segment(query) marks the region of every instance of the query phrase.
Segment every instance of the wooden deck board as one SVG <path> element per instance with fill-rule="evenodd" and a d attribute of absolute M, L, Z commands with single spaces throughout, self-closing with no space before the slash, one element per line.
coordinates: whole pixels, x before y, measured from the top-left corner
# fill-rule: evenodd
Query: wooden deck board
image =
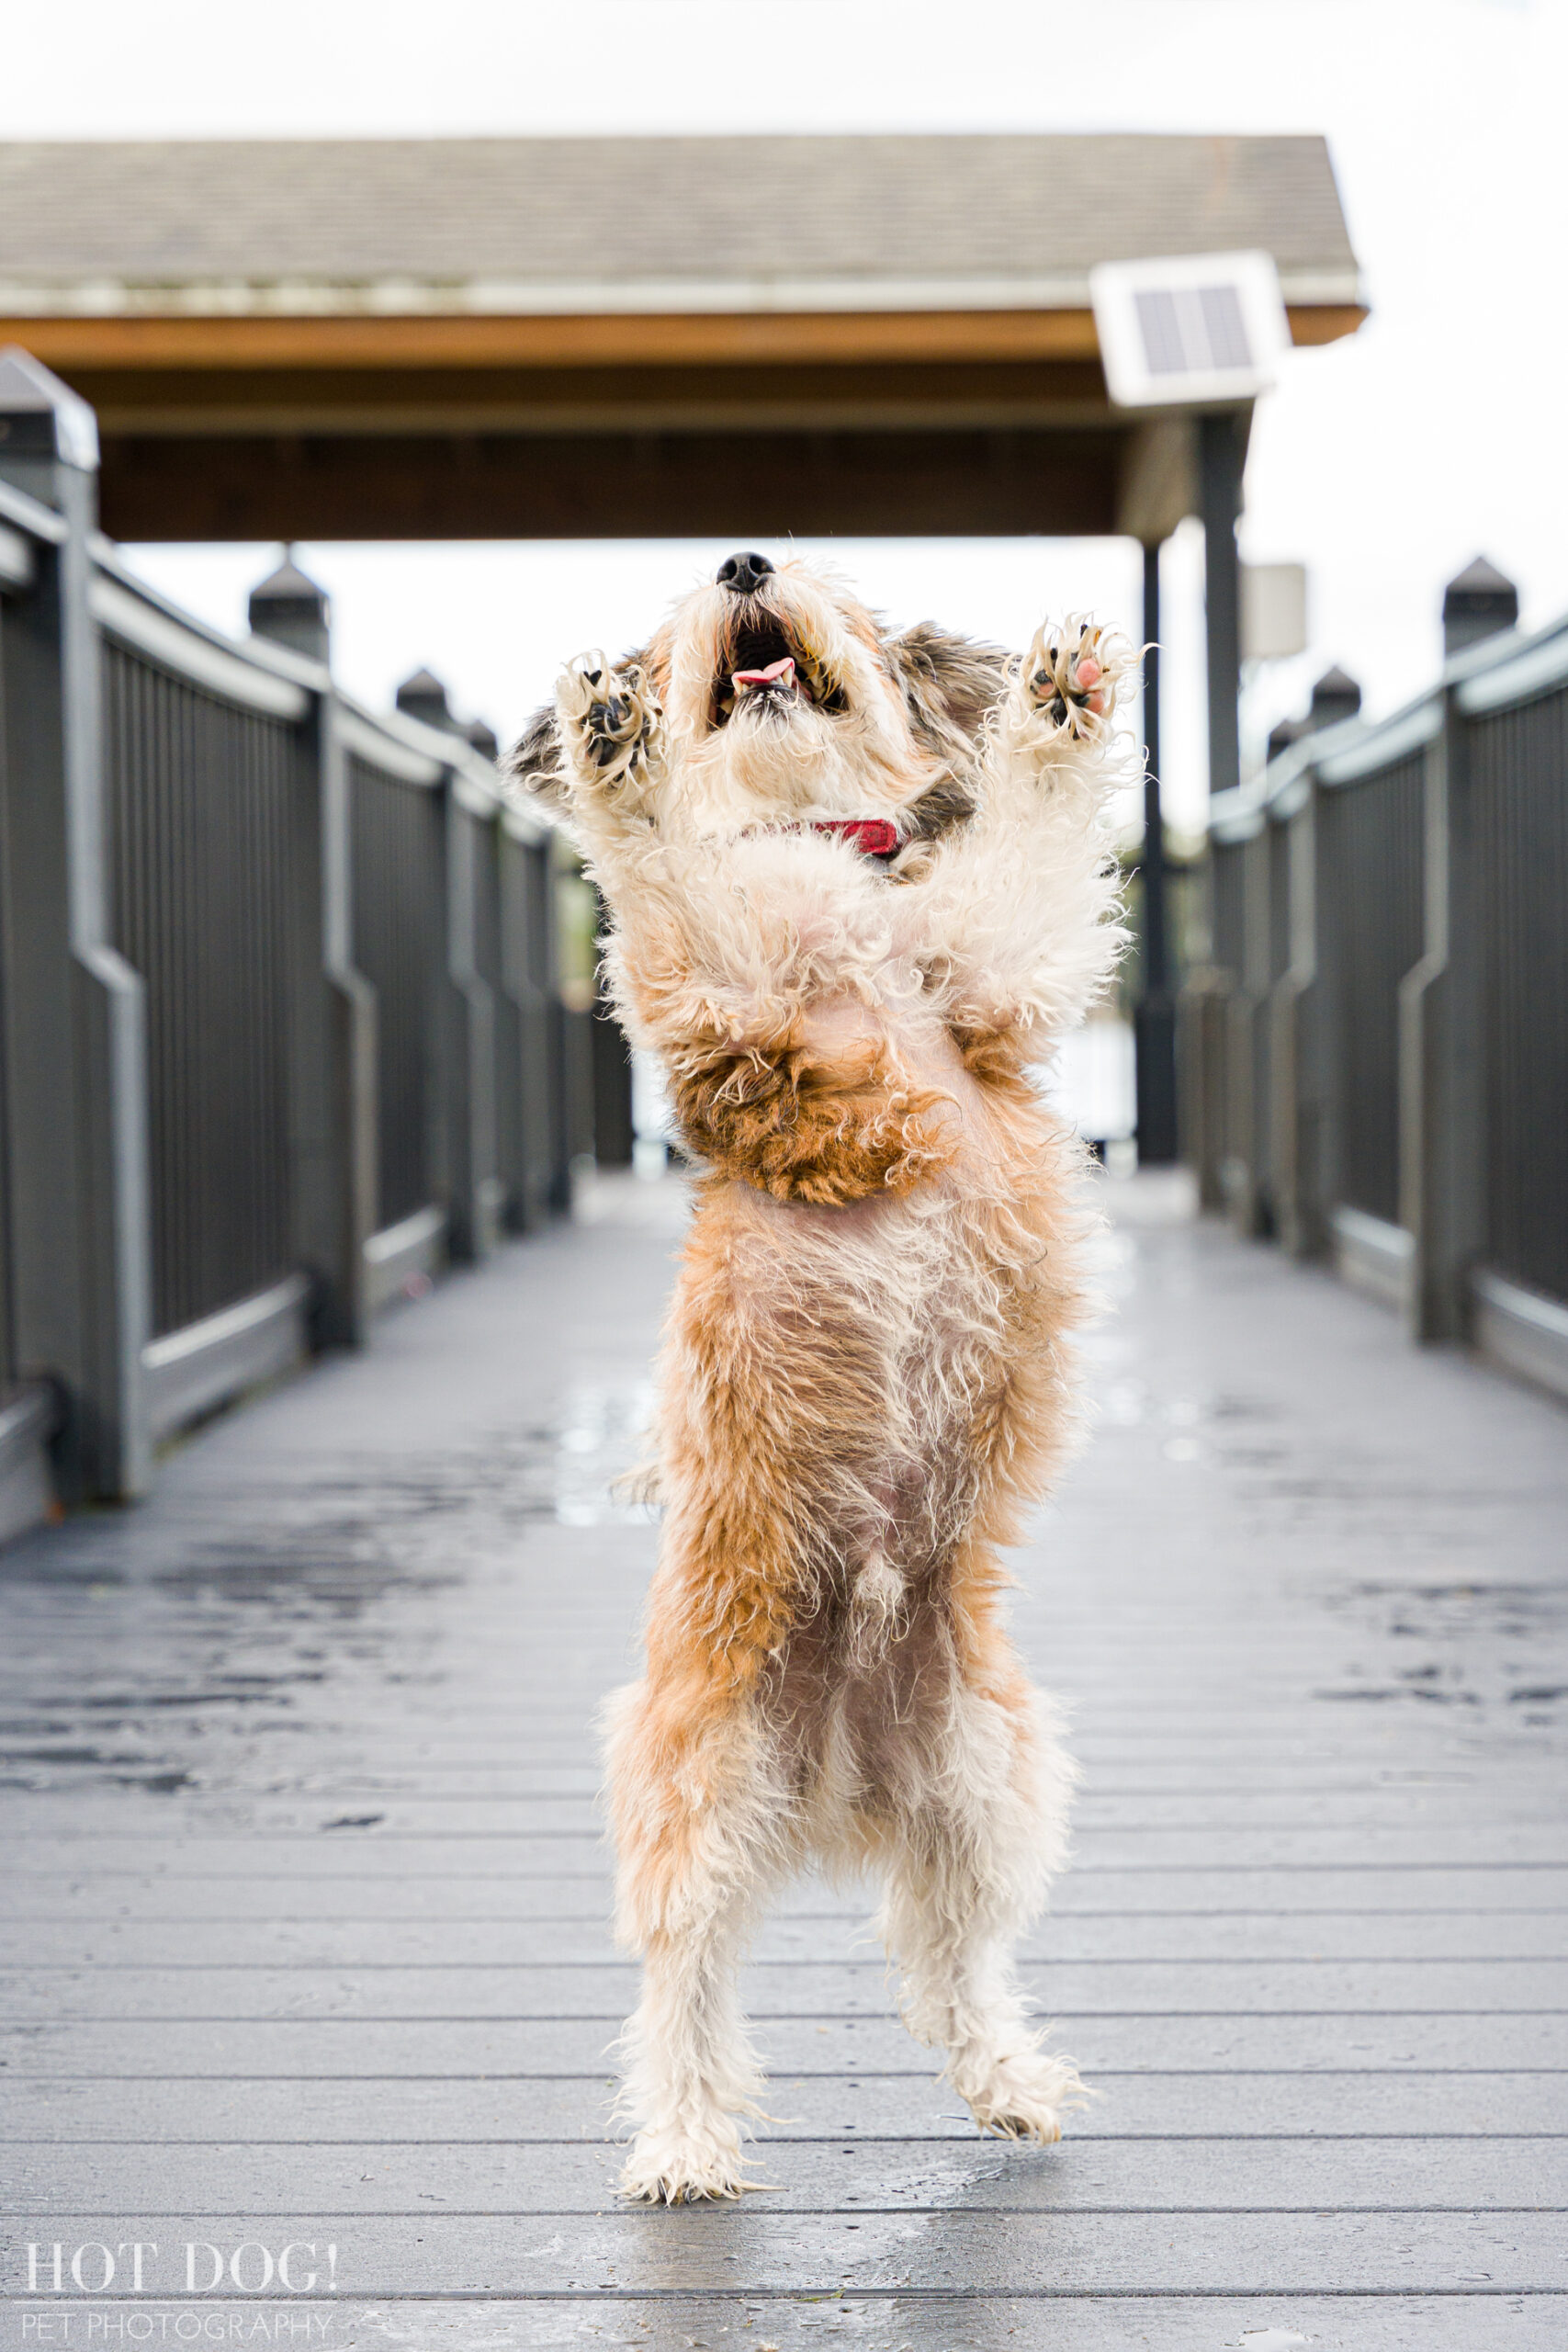
<path fill-rule="evenodd" d="M 184 1448 L 148 1506 L 34 1537 L 0 1559 L 0 2054 L 7 2199 L 6 2352 L 33 2311 L 87 2320 L 83 2303 L 23 2294 L 27 2243 L 335 2243 L 337 2292 L 301 2305 L 144 2294 L 143 2312 L 317 2314 L 331 2346 L 864 2346 L 877 2352 L 1107 2352 L 1289 2342 L 1448 2352 L 1568 2340 L 1568 1849 L 1562 1796 L 1568 1694 L 1568 1421 L 1551 1406 L 1452 1355 L 1415 1355 L 1380 1309 L 1213 1228 L 1128 1220 L 1107 1250 L 1118 1313 L 1089 1342 L 1100 1412 L 1094 1441 L 1021 1561 L 1016 1622 L 1041 1679 L 1069 1698 L 1087 1775 L 1073 1870 L 1025 1951 L 1025 1979 L 1101 2094 L 1058 2151 L 982 2143 L 899 2025 L 854 1890 L 792 1889 L 760 1940 L 745 1989 L 775 2074 L 753 2196 L 739 2211 L 642 2213 L 615 2206 L 607 2049 L 633 1982 L 608 1941 L 592 1713 L 627 1668 L 656 1532 L 616 1512 L 604 1489 L 639 1404 L 672 1238 L 643 1213 L 534 1241 L 382 1325 L 367 1358 L 327 1365 Z"/>

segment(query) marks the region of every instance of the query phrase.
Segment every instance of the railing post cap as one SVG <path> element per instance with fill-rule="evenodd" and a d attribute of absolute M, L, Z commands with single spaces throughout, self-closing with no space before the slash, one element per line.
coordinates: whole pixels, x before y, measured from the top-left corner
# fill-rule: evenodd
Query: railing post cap
<path fill-rule="evenodd" d="M 284 601 L 312 601 L 324 610 L 329 603 L 325 591 L 299 567 L 294 560 L 292 543 L 286 544 L 283 559 L 276 568 L 252 590 L 250 600 L 253 608 L 257 603 Z"/>
<path fill-rule="evenodd" d="M 1337 723 L 1343 718 L 1355 716 L 1359 710 L 1362 698 L 1360 686 L 1341 666 L 1334 665 L 1319 678 L 1313 688 L 1311 699 L 1311 725 L 1314 729 Z"/>
<path fill-rule="evenodd" d="M 395 696 L 396 707 L 401 712 L 424 723 L 452 732 L 460 732 L 450 708 L 445 684 L 427 668 L 422 667 L 414 672 L 397 687 Z"/>
<path fill-rule="evenodd" d="M 1448 583 L 1445 593 L 1445 603 L 1482 594 L 1517 597 L 1517 586 L 1483 556 L 1478 556 Z"/>
<path fill-rule="evenodd" d="M 252 590 L 248 602 L 248 619 L 252 632 L 319 660 L 328 659 L 331 611 L 328 594 L 294 563 L 292 545 L 286 545 L 281 563 Z"/>
<path fill-rule="evenodd" d="M 0 350 L 0 454 L 37 459 L 40 458 L 59 460 L 85 472 L 96 472 L 100 460 L 96 419 L 91 406 L 24 348 L 11 345 Z"/>
<path fill-rule="evenodd" d="M 484 720 L 476 718 L 467 723 L 460 730 L 472 747 L 480 757 L 492 763 L 498 761 L 500 750 L 499 740 L 494 730 Z"/>
<path fill-rule="evenodd" d="M 1451 655 L 1466 646 L 1517 624 L 1519 605 L 1517 586 L 1484 557 L 1478 557 L 1447 584 L 1442 604 L 1442 620 L 1445 655 Z"/>

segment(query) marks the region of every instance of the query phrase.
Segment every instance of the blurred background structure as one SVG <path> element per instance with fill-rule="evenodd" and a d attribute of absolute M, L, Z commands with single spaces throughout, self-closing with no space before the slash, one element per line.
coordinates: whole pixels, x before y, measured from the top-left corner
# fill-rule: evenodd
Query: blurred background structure
<path fill-rule="evenodd" d="M 1206 1205 L 1225 1208 L 1244 1233 L 1276 1238 L 1300 1258 L 1328 1256 L 1345 1276 L 1400 1310 L 1418 1340 L 1473 1339 L 1501 1362 L 1568 1396 L 1568 936 L 1560 915 L 1568 884 L 1568 616 L 1536 632 L 1518 631 L 1517 590 L 1481 558 L 1449 583 L 1441 611 L 1447 661 L 1427 694 L 1375 726 L 1359 719 L 1359 689 L 1337 669 L 1321 678 L 1303 719 L 1275 729 L 1263 773 L 1213 802 L 1205 888 L 1206 950 L 1194 957 L 1185 989 L 1182 1108 L 1187 1148 Z"/>
<path fill-rule="evenodd" d="M 1241 569 L 1235 538 L 1257 372 L 1229 256 L 1265 254 L 1283 341 L 1319 345 L 1355 332 L 1366 311 L 1325 144 L 1315 138 L 1076 137 L 39 144 L 1 150 L 0 274 L 16 343 L 0 366 L 0 489 L 6 522 L 0 662 L 6 684 L 7 1375 L 17 1397 L 17 1523 L 62 1495 L 138 1492 L 159 1439 L 313 1346 L 357 1340 L 377 1303 L 570 1204 L 573 1166 L 663 1165 L 662 1106 L 595 1002 L 593 896 L 548 825 L 503 803 L 490 727 L 458 719 L 427 668 L 377 718 L 334 682 L 327 596 L 289 553 L 252 592 L 243 644 L 186 615 L 123 566 L 111 540 L 493 535 L 1120 535 L 1141 548 L 1148 780 L 1126 861 L 1139 942 L 1122 985 L 1128 1023 L 1094 1023 L 1055 1081 L 1099 1147 L 1158 1166 L 1186 1150 L 1208 1202 L 1397 1299 L 1419 1337 L 1472 1337 L 1562 1385 L 1563 1002 L 1560 936 L 1562 629 L 1518 639 L 1514 589 L 1483 563 L 1450 587 L 1444 680 L 1408 711 L 1364 728 L 1356 682 L 1331 668 L 1250 773 L 1242 683 L 1306 641 L 1302 567 Z M 1203 535 L 1211 828 L 1171 864 L 1160 792 L 1161 546 L 1192 516 Z M 1141 340 L 1107 372 L 1102 282 L 1128 273 Z M 1204 254 L 1193 291 L 1159 287 Z"/>
<path fill-rule="evenodd" d="M 1152 548 L 1204 504 L 1195 426 L 1119 410 L 1108 394 L 1088 281 L 1097 263 L 1262 249 L 1275 258 L 1295 341 L 1316 346 L 1355 331 L 1365 307 L 1325 142 L 1316 137 L 749 137 L 39 144 L 0 150 L 2 326 L 89 400 L 100 420 L 103 526 L 119 541 L 1124 534 Z"/>
<path fill-rule="evenodd" d="M 1160 545 L 1193 513 L 1205 534 L 1212 770 L 1235 786 L 1241 600 L 1235 533 L 1254 379 L 1241 320 L 1221 352 L 1198 308 L 1185 343 L 1167 293 L 1155 389 L 1131 409 L 1108 392 L 1090 273 L 1219 248 L 1264 254 L 1281 338 L 1321 345 L 1360 323 L 1360 286 L 1322 140 L 1041 137 L 17 145 L 1 152 L 0 274 L 16 343 L 0 367 L 0 455 L 15 549 L 3 650 L 18 725 L 6 775 L 19 807 L 53 806 L 58 840 L 13 859 L 7 999 L 22 1047 L 12 1068 L 12 1378 L 51 1372 L 56 1475 L 68 1495 L 137 1492 L 158 1438 L 313 1345 L 356 1339 L 375 1301 L 568 1203 L 574 1162 L 662 1164 L 657 1112 L 594 999 L 592 895 L 543 822 L 502 809 L 488 727 L 458 723 L 427 669 L 403 680 L 395 718 L 374 720 L 332 681 L 327 599 L 289 555 L 249 597 L 250 643 L 228 646 L 127 573 L 106 540 L 328 536 L 1122 533 L 1144 548 L 1145 634 L 1157 661 Z M 1174 1001 L 1157 763 L 1150 763 L 1140 889 L 1139 1148 L 1145 1161 L 1175 1158 Z M 62 1068 L 79 1066 L 88 1111 L 75 1135 L 48 1110 Z M 37 1044 L 73 1005 L 36 1097 Z M 23 1517 L 42 1485 L 26 1447 Z M 1031 224 L 1058 223 L 1043 257 Z"/>
<path fill-rule="evenodd" d="M 1272 379 L 1256 367 L 1230 262 L 1203 265 L 1193 288 L 1128 290 L 1145 307 L 1108 380 L 1097 276 L 1199 255 L 1267 254 L 1281 339 L 1320 346 L 1356 330 L 1366 306 L 1322 139 L 1079 136 L 34 143 L 0 152 L 0 274 L 13 334 L 95 407 L 101 438 L 101 520 L 118 540 L 732 537 L 1125 537 L 1142 548 L 1142 637 L 1151 646 L 1145 868 L 1135 1125 L 1145 1162 L 1175 1159 L 1174 1001 L 1166 906 L 1157 692 L 1161 546 L 1190 514 L 1202 523 L 1210 786 L 1240 782 L 1236 708 L 1241 617 L 1236 532 L 1254 393 Z"/>

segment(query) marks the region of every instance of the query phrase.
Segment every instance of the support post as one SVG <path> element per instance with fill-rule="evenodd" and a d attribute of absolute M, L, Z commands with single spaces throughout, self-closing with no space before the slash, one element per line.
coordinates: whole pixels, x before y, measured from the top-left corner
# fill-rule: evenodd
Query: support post
<path fill-rule="evenodd" d="M 291 833 L 295 939 L 289 1099 L 296 1257 L 311 1278 L 310 1338 L 314 1347 L 362 1344 L 368 1315 L 364 1244 L 374 1229 L 377 1180 L 375 991 L 353 967 L 350 827 L 346 767 L 338 734 L 330 669 L 330 606 L 325 593 L 293 564 L 291 553 L 248 599 L 251 631 L 288 649 L 312 665 L 300 674 L 312 697 L 300 750 L 304 775 Z"/>
<path fill-rule="evenodd" d="M 491 1252 L 500 1238 L 496 1174 L 494 1008 L 492 989 L 477 967 L 479 821 L 463 802 L 458 775 L 449 771 L 443 788 L 446 830 L 446 870 L 448 882 L 446 1065 L 449 1250 L 454 1261 L 473 1263 Z"/>
<path fill-rule="evenodd" d="M 1322 990 L 1318 975 L 1317 861 L 1319 787 L 1310 769 L 1298 782 L 1292 808 L 1276 810 L 1269 820 L 1286 827 L 1288 967 L 1273 995 L 1271 1060 L 1274 1075 L 1274 1167 L 1277 1223 L 1280 1240 L 1290 1254 L 1304 1260 L 1322 1255 L 1327 1242 L 1327 1205 L 1324 1198 L 1325 1090 Z"/>
<path fill-rule="evenodd" d="M 556 1163 L 556 1096 L 552 1043 L 555 974 L 549 834 L 510 807 L 502 815 L 502 966 L 504 988 L 513 1008 L 519 1057 L 520 1156 L 513 1208 L 517 1230 L 535 1230 L 548 1220 Z"/>
<path fill-rule="evenodd" d="M 356 967 L 354 925 L 353 814 L 348 764 L 339 731 L 337 699 L 330 685 L 321 706 L 323 964 L 330 1005 L 333 1091 L 331 1188 L 335 1215 L 332 1234 L 337 1278 L 329 1284 L 318 1336 L 321 1344 L 363 1345 L 371 1316 L 366 1246 L 378 1225 L 378 1002 L 375 987 Z"/>
<path fill-rule="evenodd" d="M 6 1138 L 13 1311 L 19 1369 L 55 1377 L 67 1398 L 59 1466 L 65 1498 L 128 1498 L 146 1489 L 151 1458 L 141 1353 L 151 1332 L 151 1257 L 144 1004 L 141 980 L 116 949 L 100 712 L 99 647 L 90 605 L 91 537 L 96 525 L 96 426 L 90 408 L 28 355 L 15 348 L 0 355 L 0 474 L 64 520 L 65 533 L 40 561 L 19 652 L 28 674 L 14 677 L 6 769 L 4 915 Z"/>
<path fill-rule="evenodd" d="M 1408 1308 L 1412 1337 L 1420 1341 L 1465 1340 L 1471 1336 L 1471 1276 L 1481 1257 L 1485 1234 L 1485 1097 L 1480 961 L 1483 933 L 1477 888 L 1478 857 L 1467 723 L 1451 685 L 1445 693 L 1443 730 L 1427 748 L 1425 769 L 1425 953 L 1400 986 L 1400 1221 L 1413 1237 L 1415 1253 Z"/>
<path fill-rule="evenodd" d="M 1424 953 L 1400 989 L 1400 1216 L 1415 1248 L 1409 1309 L 1412 1336 L 1425 1343 L 1473 1337 L 1472 1278 L 1484 1254 L 1487 1222 L 1486 1050 L 1483 1008 L 1486 921 L 1480 882 L 1482 853 L 1471 760 L 1471 732 L 1456 681 L 1445 684 L 1441 731 L 1427 748 L 1424 784 Z M 1445 653 L 1449 656 L 1517 622 L 1519 604 L 1516 586 L 1483 558 L 1447 584 L 1442 611 Z"/>
<path fill-rule="evenodd" d="M 1143 548 L 1144 727 L 1145 744 L 1143 879 L 1143 987 L 1134 1015 L 1137 1150 L 1140 1165 L 1171 1165 L 1178 1158 L 1176 1048 L 1176 1009 L 1172 979 L 1161 786 L 1159 709 L 1160 547 L 1156 542 Z"/>
<path fill-rule="evenodd" d="M 1239 786 L 1240 587 L 1236 529 L 1241 511 L 1242 480 L 1248 417 L 1247 411 L 1207 413 L 1200 419 L 1200 491 L 1205 546 L 1205 599 L 1210 792 L 1213 795 Z"/>
<path fill-rule="evenodd" d="M 601 1169 L 633 1165 L 635 1142 L 630 1053 L 625 1035 L 608 1006 L 601 1000 L 594 1005 L 592 1035 L 595 1162 Z"/>

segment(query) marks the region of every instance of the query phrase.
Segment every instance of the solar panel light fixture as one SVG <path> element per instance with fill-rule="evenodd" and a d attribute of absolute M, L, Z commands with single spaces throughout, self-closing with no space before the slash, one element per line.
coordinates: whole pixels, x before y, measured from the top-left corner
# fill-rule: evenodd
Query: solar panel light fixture
<path fill-rule="evenodd" d="M 1122 408 L 1219 405 L 1250 400 L 1272 386 L 1291 335 L 1275 263 L 1267 252 L 1170 255 L 1100 264 L 1089 272 L 1090 292 L 1101 355 L 1112 402 Z"/>

